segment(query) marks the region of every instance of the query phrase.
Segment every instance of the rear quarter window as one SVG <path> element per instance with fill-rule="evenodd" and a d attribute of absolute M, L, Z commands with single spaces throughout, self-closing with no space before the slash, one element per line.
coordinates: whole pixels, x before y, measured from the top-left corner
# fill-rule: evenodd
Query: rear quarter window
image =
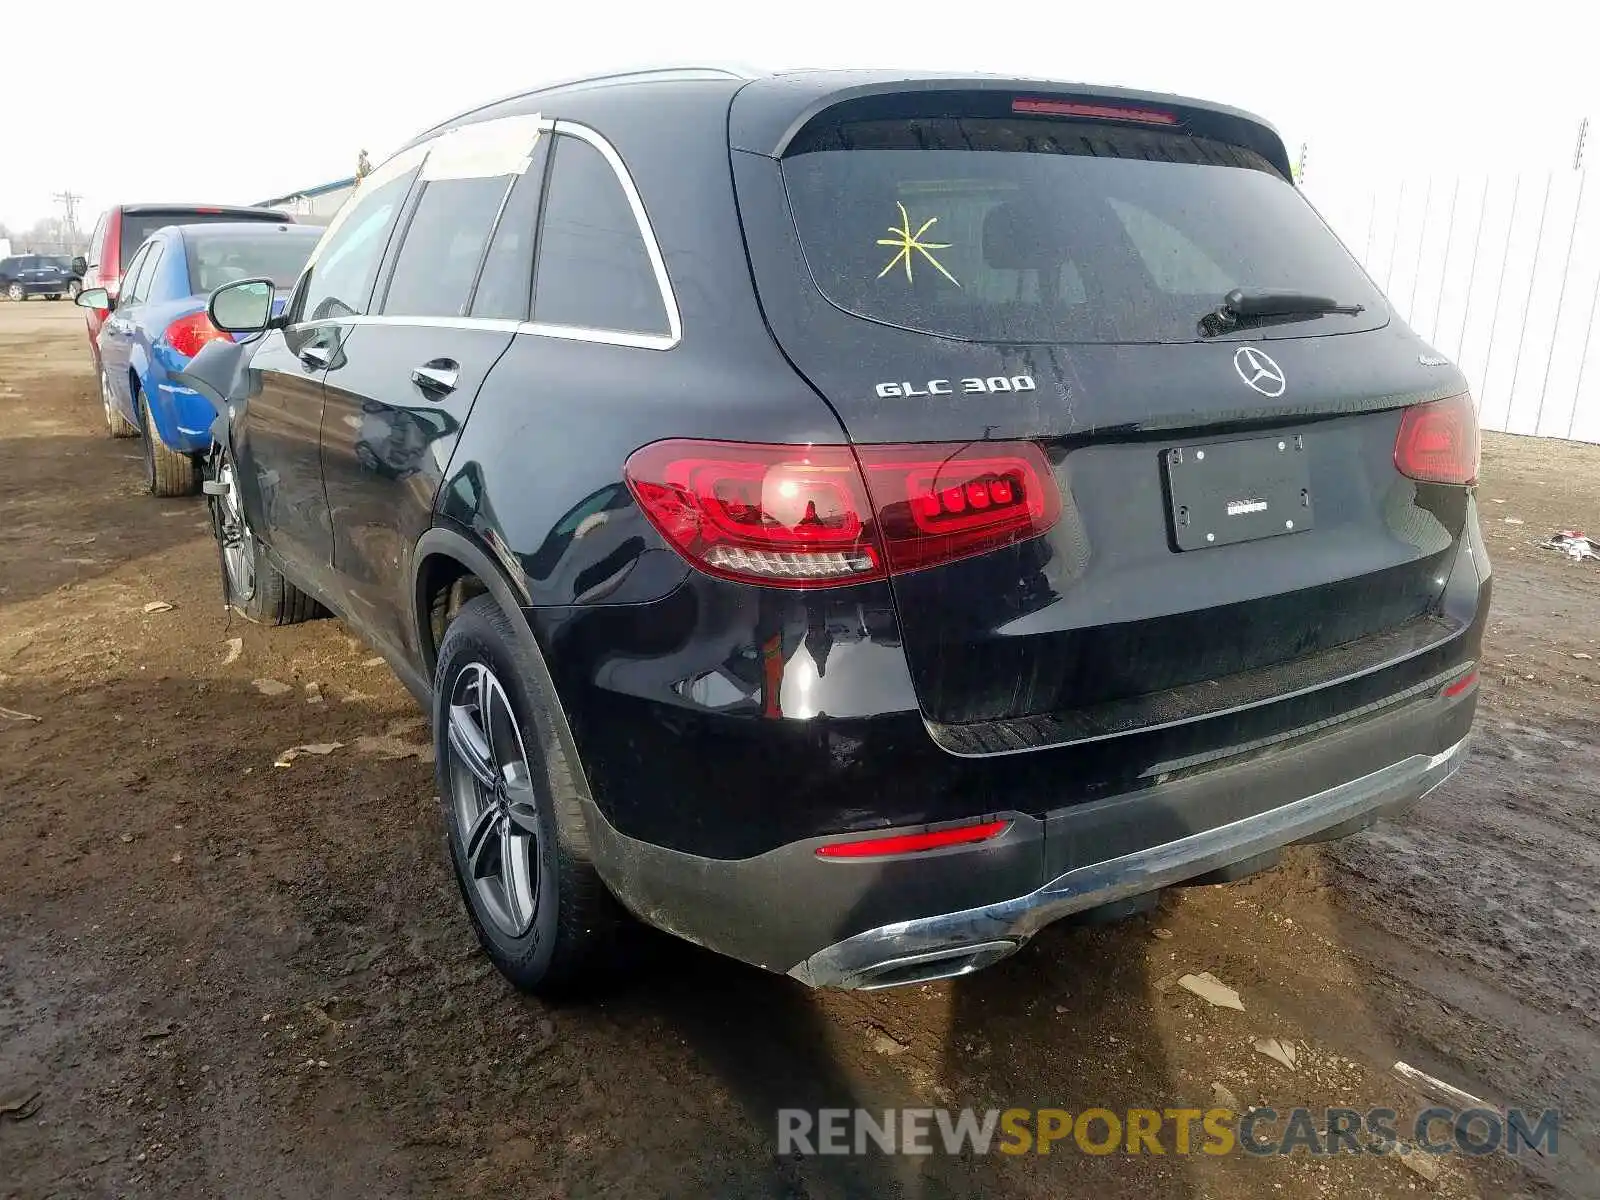
<path fill-rule="evenodd" d="M 574 135 L 556 137 L 539 243 L 532 318 L 537 323 L 573 329 L 662 337 L 672 335 L 662 288 L 656 276 L 642 229 L 615 170 L 597 148 Z"/>

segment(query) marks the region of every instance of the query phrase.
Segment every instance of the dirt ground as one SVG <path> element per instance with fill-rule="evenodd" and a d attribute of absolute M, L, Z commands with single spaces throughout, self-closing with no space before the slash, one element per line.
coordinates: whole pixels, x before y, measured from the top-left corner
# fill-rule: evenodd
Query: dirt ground
<path fill-rule="evenodd" d="M 1243 884 L 1174 893 L 1155 916 L 1108 928 L 1056 927 L 1002 966 L 964 981 L 874 994 L 819 993 L 676 944 L 660 947 L 629 984 L 587 1005 L 555 1008 L 511 992 L 477 950 L 447 866 L 420 714 L 391 674 L 335 620 L 270 632 L 225 615 L 201 503 L 141 496 L 138 443 L 106 439 L 79 315 L 63 303 L 0 304 L 0 707 L 0 892 L 0 1197 L 760 1196 L 1215 1197 L 1600 1195 L 1600 563 L 1572 564 L 1533 543 L 1557 527 L 1600 528 L 1600 447 L 1490 436 L 1480 496 L 1497 579 L 1475 750 L 1460 774 L 1409 817 L 1330 848 L 1295 850 L 1285 868 Z M 1395 1156 L 1086 1155 L 1067 1144 L 1048 1156 L 778 1157 L 778 1108 L 924 1106 L 1211 1107 L 1219 1083 L 1241 1104 L 1419 1108 L 1426 1098 L 1391 1070 L 1402 1059 L 1497 1105 L 1563 1110 L 1556 1155 L 1449 1157 L 1431 1182 Z M 1245 1012 L 1211 1007 L 1173 982 L 1206 970 L 1240 991 Z M 1296 1044 L 1293 1071 L 1252 1048 L 1265 1035 Z M 290 746 L 337 742 L 339 749 L 273 766 Z"/>

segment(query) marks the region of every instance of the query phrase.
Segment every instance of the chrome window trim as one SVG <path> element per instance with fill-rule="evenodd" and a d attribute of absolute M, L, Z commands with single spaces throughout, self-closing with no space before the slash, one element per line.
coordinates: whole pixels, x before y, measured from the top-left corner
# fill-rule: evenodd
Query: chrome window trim
<path fill-rule="evenodd" d="M 637 333 L 626 331 L 562 325 L 538 322 L 524 322 L 519 324 L 518 333 L 554 338 L 662 351 L 674 349 L 682 338 L 678 334 L 668 335 Z"/>
<path fill-rule="evenodd" d="M 329 327 L 381 326 L 492 331 L 660 350 L 671 349 L 676 342 L 664 335 L 634 334 L 627 332 L 521 321 L 514 319 L 471 317 L 409 316 L 397 314 L 359 314 L 299 323 L 287 328 L 296 332 Z"/>
<path fill-rule="evenodd" d="M 287 328 L 297 331 L 339 326 L 390 326 L 428 328 L 477 329 L 514 333 L 522 331 L 527 323 L 512 319 L 453 316 L 410 316 L 399 314 L 356 314 L 299 323 Z"/>
<path fill-rule="evenodd" d="M 558 338 L 668 351 L 678 345 L 682 338 L 681 316 L 659 244 L 635 183 L 619 154 L 604 136 L 588 126 L 566 120 L 552 119 L 540 124 L 555 134 L 565 134 L 586 142 L 598 151 L 611 167 L 622 188 L 639 230 L 660 292 L 668 322 L 668 334 L 655 334 L 629 330 L 602 329 L 529 321 L 520 332 Z M 537 261 L 535 267 L 534 305 L 537 305 Z"/>
<path fill-rule="evenodd" d="M 296 331 L 333 326 L 386 325 L 432 328 L 480 329 L 661 351 L 674 349 L 682 340 L 681 316 L 661 250 L 637 188 L 620 155 L 601 134 L 587 126 L 565 120 L 542 118 L 538 127 L 541 132 L 572 136 L 593 146 L 610 165 L 633 214 L 644 244 L 667 316 L 669 332 L 664 334 L 565 325 L 545 322 L 464 316 L 452 317 L 415 317 L 402 314 L 360 314 L 295 323 L 285 328 Z M 427 142 L 405 151 L 426 156 Z M 501 205 L 502 214 L 510 192 L 510 184 Z M 475 299 L 478 278 L 474 277 L 472 295 Z M 490 232 L 491 243 L 500 217 Z M 535 301 L 537 265 L 535 261 Z"/>

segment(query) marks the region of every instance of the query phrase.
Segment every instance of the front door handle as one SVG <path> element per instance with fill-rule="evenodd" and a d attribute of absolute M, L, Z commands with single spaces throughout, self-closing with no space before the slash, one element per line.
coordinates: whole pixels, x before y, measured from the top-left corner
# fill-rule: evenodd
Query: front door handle
<path fill-rule="evenodd" d="M 326 369 L 332 361 L 332 350 L 326 346 L 316 345 L 306 345 L 299 350 L 298 356 L 307 367 L 313 369 Z"/>
<path fill-rule="evenodd" d="M 455 361 L 447 359 L 435 359 L 415 368 L 411 375 L 412 382 L 421 390 L 432 398 L 439 398 L 452 392 L 457 385 L 459 366 Z"/>

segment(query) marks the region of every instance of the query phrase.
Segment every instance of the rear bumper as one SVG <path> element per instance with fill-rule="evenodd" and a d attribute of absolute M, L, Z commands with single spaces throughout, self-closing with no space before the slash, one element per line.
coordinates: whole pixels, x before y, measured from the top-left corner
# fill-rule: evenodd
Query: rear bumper
<path fill-rule="evenodd" d="M 1267 854 L 1292 843 L 1329 836 L 1330 829 L 1355 828 L 1376 816 L 1409 805 L 1445 781 L 1459 765 L 1468 744 L 1465 738 L 1435 755 L 1415 754 L 1371 773 L 1278 807 L 1173 841 L 1070 870 L 1032 892 L 1004 902 L 876 927 L 822 949 L 790 969 L 789 974 L 812 986 L 871 988 L 967 973 L 1011 954 L 1041 928 L 1063 917 L 1162 889 Z"/>
<path fill-rule="evenodd" d="M 1257 753 L 1161 777 L 1136 790 L 1060 807 L 1037 816 L 997 806 L 969 820 L 1007 819 L 1005 834 L 983 843 L 894 857 L 824 860 L 815 850 L 842 835 L 806 838 L 739 860 L 706 858 L 628 837 L 590 807 L 590 835 L 598 867 L 617 898 L 645 921 L 704 946 L 817 986 L 880 987 L 966 973 L 1012 953 L 1038 930 L 1062 917 L 1141 896 L 1242 864 L 1247 870 L 1270 865 L 1276 850 L 1293 843 L 1341 836 L 1410 805 L 1449 777 L 1462 759 L 1476 703 L 1476 685 L 1450 697 L 1435 689 Z M 927 829 L 923 826 L 872 829 L 871 837 Z"/>

